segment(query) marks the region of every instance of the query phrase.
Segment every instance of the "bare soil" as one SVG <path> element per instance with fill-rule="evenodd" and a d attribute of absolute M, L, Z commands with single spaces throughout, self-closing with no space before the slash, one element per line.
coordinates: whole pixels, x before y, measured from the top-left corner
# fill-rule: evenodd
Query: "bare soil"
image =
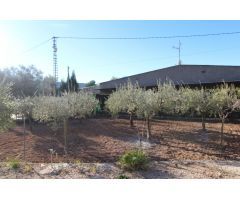
<path fill-rule="evenodd" d="M 64 153 L 63 144 L 63 129 L 59 129 L 55 134 L 48 126 L 41 124 L 34 125 L 32 133 L 27 126 L 26 139 L 26 161 L 33 163 L 43 163 L 50 162 L 50 156 L 49 149 L 54 149 L 56 152 L 53 157 L 53 162 L 59 163 L 62 162 L 76 162 L 77 160 L 84 162 L 115 163 L 124 152 L 138 147 L 138 132 L 144 132 L 143 127 L 143 121 L 138 120 L 134 122 L 134 128 L 129 127 L 129 121 L 125 119 L 89 119 L 80 121 L 76 120 L 69 121 L 68 148 L 68 152 L 67 157 Z M 225 132 L 223 149 L 219 146 L 220 140 L 220 123 L 210 123 L 206 124 L 207 134 L 202 131 L 200 122 L 175 121 L 165 120 L 159 120 L 151 123 L 152 135 L 150 141 L 143 141 L 143 147 L 152 161 L 165 161 L 188 160 L 204 161 L 214 160 L 231 160 L 240 161 L 240 124 L 226 124 L 224 130 Z M 4 162 L 12 158 L 23 159 L 23 128 L 20 123 L 10 130 L 0 134 L 0 161 Z"/>

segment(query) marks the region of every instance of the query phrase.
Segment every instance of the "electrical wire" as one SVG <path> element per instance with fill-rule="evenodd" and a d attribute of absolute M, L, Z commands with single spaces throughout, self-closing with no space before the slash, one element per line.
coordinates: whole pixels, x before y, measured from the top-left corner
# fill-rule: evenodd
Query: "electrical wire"
<path fill-rule="evenodd" d="M 155 36 L 137 37 L 73 37 L 75 36 L 69 37 L 71 36 L 65 37 L 56 37 L 54 38 L 67 39 L 71 39 L 88 40 L 140 40 L 157 39 L 166 39 L 183 38 L 201 37 L 216 36 L 227 35 L 231 35 L 240 34 L 240 31 L 235 31 L 237 32 L 229 32 L 215 33 L 199 34 L 185 35 L 181 35 L 163 36 Z"/>
<path fill-rule="evenodd" d="M 57 39 L 69 39 L 88 40 L 139 40 L 158 39 L 165 39 L 184 38 L 201 37 L 216 36 L 227 35 L 231 35 L 240 34 L 240 31 L 234 31 L 236 32 L 231 32 L 213 33 L 201 34 L 183 35 L 164 36 L 155 36 L 137 37 L 73 37 L 69 36 L 65 37 L 58 37 L 60 36 L 55 37 L 55 36 L 47 40 L 40 43 L 41 44 L 36 45 L 29 49 L 23 52 L 23 54 L 31 51 L 38 48 L 43 45 L 47 43 L 54 38 Z"/>
<path fill-rule="evenodd" d="M 27 53 L 37 48 L 38 48 L 43 45 L 47 43 L 51 40 L 53 39 L 51 38 L 42 42 L 37 45 L 34 46 L 27 50 L 23 52 L 23 54 Z"/>

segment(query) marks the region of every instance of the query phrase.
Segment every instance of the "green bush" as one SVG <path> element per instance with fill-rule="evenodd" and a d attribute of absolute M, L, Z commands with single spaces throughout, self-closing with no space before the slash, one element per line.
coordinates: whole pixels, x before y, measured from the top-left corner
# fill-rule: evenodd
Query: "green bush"
<path fill-rule="evenodd" d="M 15 170 L 19 168 L 20 167 L 20 163 L 17 159 L 13 159 L 8 161 L 8 165 L 10 168 Z"/>
<path fill-rule="evenodd" d="M 127 176 L 123 174 L 121 175 L 120 175 L 116 178 L 119 179 L 128 179 L 128 176 Z"/>
<path fill-rule="evenodd" d="M 127 152 L 125 154 L 121 156 L 119 161 L 122 168 L 129 170 L 139 170 L 146 169 L 149 160 L 148 159 L 148 158 L 144 152 L 140 150 L 135 150 Z"/>

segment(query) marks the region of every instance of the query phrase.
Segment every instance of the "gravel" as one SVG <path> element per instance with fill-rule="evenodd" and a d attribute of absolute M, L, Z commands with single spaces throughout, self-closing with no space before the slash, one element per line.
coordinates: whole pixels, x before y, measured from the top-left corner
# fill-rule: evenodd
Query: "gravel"
<path fill-rule="evenodd" d="M 26 164 L 31 166 L 31 170 L 25 171 L 25 164 L 21 163 L 20 168 L 16 169 L 10 169 L 6 163 L 0 163 L 0 178 L 5 179 L 20 179 L 24 178 L 37 179 L 41 178 L 54 179 L 62 178 L 67 179 L 104 179 L 108 178 L 112 179 L 117 178 L 121 175 L 123 175 L 129 178 L 152 179 L 167 179 L 165 178 L 178 179 L 184 178 L 191 179 L 204 179 L 208 178 L 219 179 L 240 178 L 240 161 L 215 161 L 209 160 L 200 161 L 186 160 L 180 161 L 174 160 L 172 161 L 156 161 L 150 163 L 147 170 L 143 171 L 133 171 L 135 172 L 124 171 L 115 164 L 113 163 L 80 163 L 76 164 L 70 163 L 52 163 L 54 164 L 42 163 L 43 164 L 38 163 Z"/>

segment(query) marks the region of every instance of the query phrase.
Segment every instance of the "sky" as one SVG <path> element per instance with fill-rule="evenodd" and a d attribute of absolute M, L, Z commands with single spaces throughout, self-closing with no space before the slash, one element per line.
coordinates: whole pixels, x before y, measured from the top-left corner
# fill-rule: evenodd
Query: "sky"
<path fill-rule="evenodd" d="M 49 21 L 1 21 L 0 22 L 0 69 L 13 66 L 24 65 L 33 65 L 42 71 L 46 75 L 53 75 L 53 53 L 51 37 L 55 36 L 62 37 L 137 37 L 160 36 L 187 35 L 228 32 L 235 32 L 240 31 L 240 21 L 166 21 L 162 20 L 154 21 L 141 20 L 133 21 L 116 21 L 112 20 L 104 21 L 69 21 L 65 20 Z M 66 80 L 68 65 L 71 71 L 75 71 L 78 82 L 88 82 L 93 79 L 98 83 L 110 80 L 113 76 L 118 78 L 171 66 L 178 64 L 178 51 L 172 47 L 178 45 L 179 38 L 165 39 L 139 40 L 76 40 L 59 38 L 57 41 L 57 54 L 58 58 L 59 80 Z M 181 60 L 183 64 L 236 65 L 240 65 L 240 34 L 229 35 L 202 37 L 180 38 L 182 46 L 181 51 Z"/>

